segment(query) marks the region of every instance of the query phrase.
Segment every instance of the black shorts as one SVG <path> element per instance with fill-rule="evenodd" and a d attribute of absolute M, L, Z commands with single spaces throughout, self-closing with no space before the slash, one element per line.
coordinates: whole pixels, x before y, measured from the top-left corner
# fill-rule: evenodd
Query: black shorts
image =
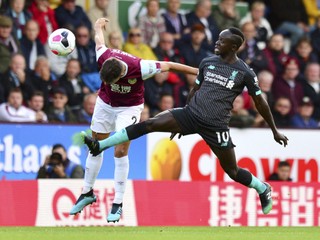
<path fill-rule="evenodd" d="M 215 148 L 226 149 L 236 147 L 233 143 L 231 138 L 229 129 L 219 129 L 209 124 L 198 119 L 189 111 L 185 108 L 175 108 L 170 110 L 181 129 L 181 134 L 184 135 L 194 134 L 196 133 L 200 135 L 203 139 L 211 148 Z"/>

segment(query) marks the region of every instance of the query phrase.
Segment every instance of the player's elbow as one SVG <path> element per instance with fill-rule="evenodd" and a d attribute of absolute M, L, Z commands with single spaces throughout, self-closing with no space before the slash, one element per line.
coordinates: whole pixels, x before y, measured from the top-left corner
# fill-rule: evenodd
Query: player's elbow
<path fill-rule="evenodd" d="M 172 70 L 173 66 L 173 62 L 161 62 L 161 70 L 162 72 L 166 72 Z"/>

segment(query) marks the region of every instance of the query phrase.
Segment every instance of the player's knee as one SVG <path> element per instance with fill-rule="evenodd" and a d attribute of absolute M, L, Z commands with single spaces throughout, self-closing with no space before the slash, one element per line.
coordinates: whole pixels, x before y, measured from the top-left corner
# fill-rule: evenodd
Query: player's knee
<path fill-rule="evenodd" d="M 234 169 L 229 169 L 225 170 L 225 171 L 231 179 L 236 180 L 237 173 L 237 169 L 236 168 Z"/>

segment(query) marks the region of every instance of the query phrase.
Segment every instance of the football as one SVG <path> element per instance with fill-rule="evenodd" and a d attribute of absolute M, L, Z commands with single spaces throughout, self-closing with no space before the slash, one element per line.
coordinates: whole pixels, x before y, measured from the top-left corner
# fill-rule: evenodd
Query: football
<path fill-rule="evenodd" d="M 64 28 L 60 28 L 51 33 L 48 39 L 48 44 L 50 49 L 55 55 L 62 56 L 66 56 L 70 54 L 73 51 L 75 47 L 75 35 L 69 30 Z"/>

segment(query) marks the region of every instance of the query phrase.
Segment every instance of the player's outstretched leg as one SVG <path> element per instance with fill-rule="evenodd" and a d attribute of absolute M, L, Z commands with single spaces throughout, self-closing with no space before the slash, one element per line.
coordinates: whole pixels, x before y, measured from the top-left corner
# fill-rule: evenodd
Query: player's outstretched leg
<path fill-rule="evenodd" d="M 74 215 L 81 212 L 85 206 L 86 207 L 88 205 L 94 203 L 92 202 L 96 202 L 96 197 L 93 192 L 93 189 L 91 189 L 88 193 L 85 194 L 81 194 L 77 201 L 70 211 L 70 215 Z"/>
<path fill-rule="evenodd" d="M 107 222 L 118 222 L 120 219 L 122 212 L 122 203 L 118 204 L 114 203 L 112 204 L 112 208 L 107 217 Z"/>

